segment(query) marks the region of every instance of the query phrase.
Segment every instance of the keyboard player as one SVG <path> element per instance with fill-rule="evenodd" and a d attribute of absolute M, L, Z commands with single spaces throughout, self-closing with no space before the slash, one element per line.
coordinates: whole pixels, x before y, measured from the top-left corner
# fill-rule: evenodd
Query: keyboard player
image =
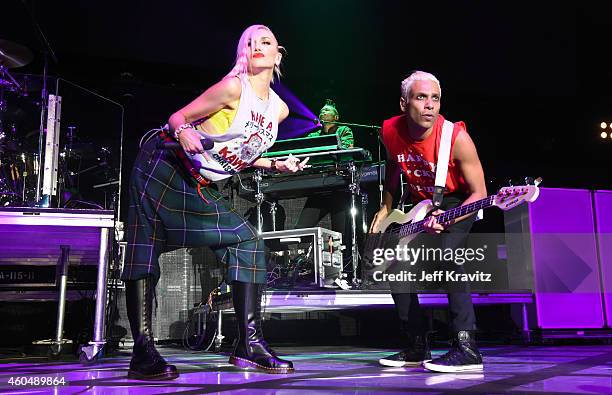
<path fill-rule="evenodd" d="M 347 126 L 339 126 L 333 123 L 339 121 L 339 114 L 334 102 L 328 98 L 325 105 L 320 109 L 319 119 L 324 126 L 320 129 L 308 134 L 307 137 L 317 137 L 322 135 L 337 134 L 340 142 L 340 144 L 342 149 L 346 149 L 353 148 L 354 142 L 353 131 Z"/>

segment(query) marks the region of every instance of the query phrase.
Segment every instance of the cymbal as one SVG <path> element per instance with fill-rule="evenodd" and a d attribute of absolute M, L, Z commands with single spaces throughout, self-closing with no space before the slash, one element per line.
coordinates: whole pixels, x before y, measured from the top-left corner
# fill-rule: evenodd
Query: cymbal
<path fill-rule="evenodd" d="M 33 56 L 32 52 L 26 47 L 22 45 L 6 40 L 0 39 L 0 66 L 4 66 L 9 69 L 21 67 L 27 65 L 32 60 Z"/>

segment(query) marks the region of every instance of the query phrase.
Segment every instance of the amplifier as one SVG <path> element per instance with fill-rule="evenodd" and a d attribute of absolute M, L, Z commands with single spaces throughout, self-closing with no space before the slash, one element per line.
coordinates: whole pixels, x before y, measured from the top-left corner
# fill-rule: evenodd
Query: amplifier
<path fill-rule="evenodd" d="M 184 248 L 162 254 L 159 259 L 161 274 L 160 280 L 156 288 L 157 307 L 153 322 L 153 332 L 157 340 L 172 341 L 182 339 L 184 331 L 189 321 L 189 311 L 202 302 L 206 302 L 209 294 L 222 281 L 224 274 L 224 268 L 210 249 L 204 248 Z M 131 334 L 125 306 L 125 290 L 123 286 L 117 291 L 118 317 L 115 317 L 115 325 L 125 328 L 127 333 L 126 339 L 131 339 Z"/>

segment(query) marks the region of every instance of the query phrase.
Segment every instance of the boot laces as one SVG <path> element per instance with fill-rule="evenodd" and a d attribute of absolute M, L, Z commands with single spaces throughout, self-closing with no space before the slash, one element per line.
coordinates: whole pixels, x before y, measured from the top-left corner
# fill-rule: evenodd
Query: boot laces
<path fill-rule="evenodd" d="M 163 361 L 163 358 L 159 353 L 155 346 L 153 340 L 148 340 L 145 345 L 145 349 L 147 354 L 151 359 L 153 364 L 154 364 L 160 361 Z"/>

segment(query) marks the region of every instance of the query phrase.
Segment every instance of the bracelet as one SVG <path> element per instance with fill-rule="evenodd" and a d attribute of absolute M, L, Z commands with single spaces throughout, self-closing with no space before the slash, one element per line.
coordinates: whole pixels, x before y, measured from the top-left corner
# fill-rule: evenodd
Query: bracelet
<path fill-rule="evenodd" d="M 276 164 L 277 160 L 276 159 L 272 159 L 271 162 L 270 170 L 277 170 L 277 168 Z"/>
<path fill-rule="evenodd" d="M 174 138 L 179 141 L 179 137 L 182 132 L 186 129 L 194 128 L 194 126 L 190 123 L 184 123 L 176 128 L 174 131 Z"/>

